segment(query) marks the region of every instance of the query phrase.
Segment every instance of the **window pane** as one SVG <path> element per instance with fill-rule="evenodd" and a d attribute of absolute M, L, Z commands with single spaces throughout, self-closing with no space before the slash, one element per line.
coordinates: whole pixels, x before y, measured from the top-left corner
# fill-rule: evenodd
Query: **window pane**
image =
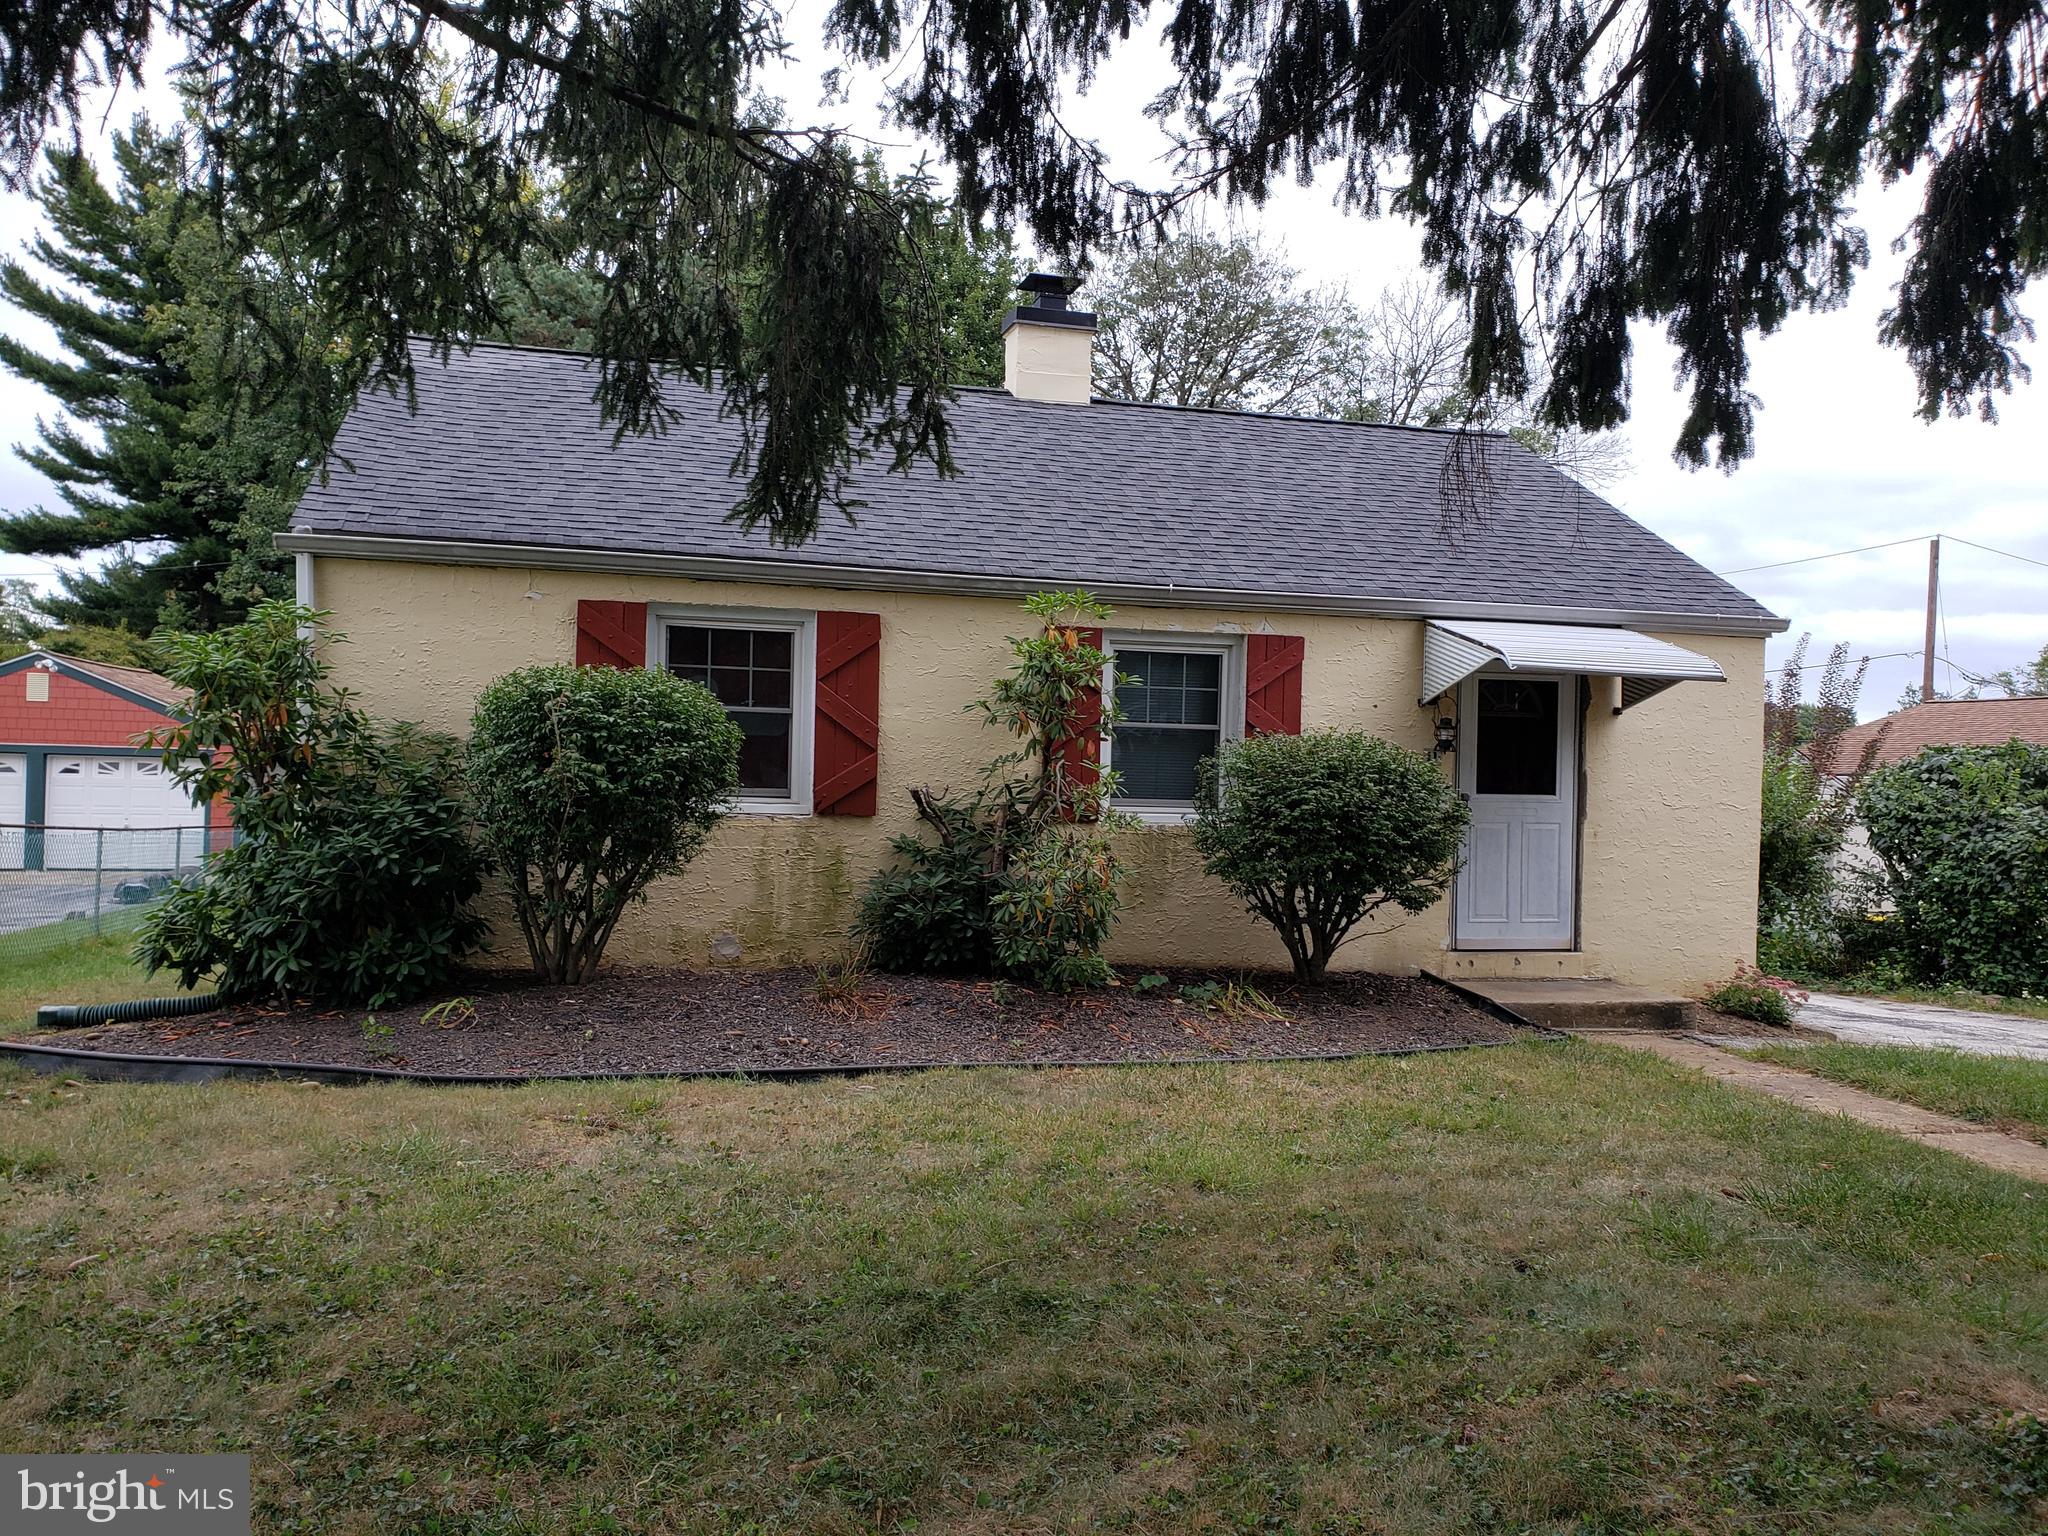
<path fill-rule="evenodd" d="M 1197 791 L 1197 764 L 1217 751 L 1218 731 L 1124 725 L 1115 730 L 1111 750 L 1112 766 L 1120 778 L 1119 799 L 1192 805 Z"/>
<path fill-rule="evenodd" d="M 788 670 L 792 663 L 792 634 L 787 631 L 756 631 L 753 637 L 753 664 L 756 669 L 773 668 Z"/>
<path fill-rule="evenodd" d="M 785 709 L 791 706 L 791 674 L 786 670 L 764 670 L 758 667 L 752 672 L 752 694 L 751 703 L 758 706 Z"/>
<path fill-rule="evenodd" d="M 701 668 L 707 664 L 708 656 L 709 631 L 701 627 L 687 626 L 671 626 L 668 632 L 668 662 L 672 669 L 687 667 Z"/>
<path fill-rule="evenodd" d="M 1478 706 L 1475 787 L 1479 794 L 1554 796 L 1557 792 L 1559 684 L 1553 681 L 1524 681 L 1509 679 L 1481 679 L 1476 690 Z"/>
<path fill-rule="evenodd" d="M 742 630 L 718 629 L 710 632 L 710 662 L 712 666 L 746 668 L 750 663 L 750 632 Z"/>
<path fill-rule="evenodd" d="M 744 793 L 787 796 L 791 789 L 791 715 L 786 712 L 735 710 L 730 715 L 744 733 L 739 762 L 741 788 Z"/>
<path fill-rule="evenodd" d="M 729 707 L 743 707 L 752 703 L 749 672 L 743 667 L 715 667 L 709 668 L 709 685 L 715 697 Z"/>
<path fill-rule="evenodd" d="M 1151 652 L 1119 650 L 1115 658 L 1117 670 L 1139 680 L 1138 685 L 1125 688 L 1118 697 L 1127 720 L 1136 723 L 1217 725 L 1220 721 L 1220 691 L 1222 656 L 1216 653 Z"/>

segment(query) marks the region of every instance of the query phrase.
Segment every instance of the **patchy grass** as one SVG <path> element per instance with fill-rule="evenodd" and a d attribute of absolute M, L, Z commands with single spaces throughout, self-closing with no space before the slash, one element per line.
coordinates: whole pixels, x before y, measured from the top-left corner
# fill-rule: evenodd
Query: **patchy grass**
<path fill-rule="evenodd" d="M 164 974 L 150 980 L 129 953 L 135 938 L 132 932 L 108 933 L 96 937 L 84 931 L 62 946 L 44 946 L 29 954 L 9 953 L 7 936 L 0 936 L 0 1036 L 19 1036 L 32 1026 L 36 1009 L 47 1003 L 90 1003 L 180 994 L 175 978 Z"/>
<path fill-rule="evenodd" d="M 944 1073 L 809 1082 L 552 1084 L 518 1089 L 83 1086 L 11 1076 L 0 1104 L 0 1442 L 21 1450 L 241 1449 L 254 1453 L 258 1530 L 347 1533 L 934 1532 L 2007 1531 L 2038 1520 L 2048 1354 L 2048 1192 L 1862 1127 L 1721 1088 L 1649 1058 L 1593 1044 L 1549 1042 L 1480 1052 L 1339 1064 Z"/>
<path fill-rule="evenodd" d="M 1747 1054 L 1929 1109 L 2005 1129 L 2048 1143 L 2048 1061 L 2006 1056 L 1991 1056 L 1925 1047 L 1824 1043 L 1797 1045 L 1772 1043 Z"/>

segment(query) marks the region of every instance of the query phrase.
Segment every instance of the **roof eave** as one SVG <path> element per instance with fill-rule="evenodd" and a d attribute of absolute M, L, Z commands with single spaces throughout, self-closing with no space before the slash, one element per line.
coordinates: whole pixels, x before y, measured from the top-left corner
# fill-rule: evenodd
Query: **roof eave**
<path fill-rule="evenodd" d="M 938 570 L 844 565 L 786 559 L 687 555 L 577 547 L 292 529 L 275 536 L 276 548 L 291 554 L 440 564 L 562 569 L 879 591 L 922 591 L 952 595 L 1018 597 L 1045 587 L 1081 581 L 1074 572 L 1048 572 L 1036 576 L 990 575 Z M 1681 633 L 1760 637 L 1784 631 L 1790 622 L 1771 614 L 1735 615 L 1582 606 L 1487 603 L 1441 599 L 1311 594 L 1213 587 L 1088 581 L 1089 590 L 1106 601 L 1140 607 L 1203 607 L 1315 614 L 1424 619 L 1439 617 L 1617 625 Z"/>

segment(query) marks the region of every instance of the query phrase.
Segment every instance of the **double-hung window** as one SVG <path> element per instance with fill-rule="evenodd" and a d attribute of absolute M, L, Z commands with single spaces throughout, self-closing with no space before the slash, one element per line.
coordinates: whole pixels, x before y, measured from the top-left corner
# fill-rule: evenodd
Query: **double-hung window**
<path fill-rule="evenodd" d="M 705 685 L 743 733 L 739 764 L 741 806 L 751 808 L 801 810 L 809 794 L 808 737 L 805 696 L 808 683 L 807 631 L 803 621 L 691 616 L 664 622 L 665 664 L 674 675 Z"/>
<path fill-rule="evenodd" d="M 1234 646 L 1229 643 L 1167 643 L 1134 638 L 1128 642 L 1111 642 L 1111 686 L 1122 716 L 1105 745 L 1105 762 L 1118 776 L 1115 805 L 1139 813 L 1186 814 L 1195 807 L 1200 763 L 1216 754 L 1224 742 L 1242 733 L 1241 692 Z"/>

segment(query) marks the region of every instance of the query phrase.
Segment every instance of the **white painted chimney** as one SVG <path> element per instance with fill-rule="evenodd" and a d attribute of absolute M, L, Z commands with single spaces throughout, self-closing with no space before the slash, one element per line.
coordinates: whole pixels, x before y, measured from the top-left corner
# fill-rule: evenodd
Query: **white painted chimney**
<path fill-rule="evenodd" d="M 1006 316 L 1003 325 L 1006 389 L 1019 399 L 1086 405 L 1092 397 L 1092 348 L 1097 325 L 1094 313 L 1068 308 L 1068 297 L 1079 285 L 1076 279 L 1053 273 L 1031 273 L 1018 285 L 1029 297 Z"/>

